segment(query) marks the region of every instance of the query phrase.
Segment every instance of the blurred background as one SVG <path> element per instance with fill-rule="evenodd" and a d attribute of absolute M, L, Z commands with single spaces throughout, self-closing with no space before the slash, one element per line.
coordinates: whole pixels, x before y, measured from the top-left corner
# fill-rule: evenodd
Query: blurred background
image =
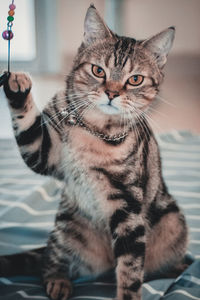
<path fill-rule="evenodd" d="M 163 132 L 181 130 L 189 130 L 195 133 L 200 133 L 200 23 L 200 0 L 194 0 L 145 0 L 139 1 L 133 0 L 20 0 L 15 0 L 16 10 L 13 26 L 14 37 L 11 43 L 11 70 L 30 72 L 34 83 L 33 90 L 35 100 L 40 108 L 59 90 L 63 88 L 65 83 L 65 77 L 70 70 L 74 56 L 83 38 L 83 25 L 85 14 L 92 1 L 111 29 L 119 34 L 141 39 L 147 38 L 172 25 L 176 26 L 176 38 L 165 69 L 165 80 L 158 100 L 153 108 L 151 125 L 156 132 Z M 0 137 L 11 137 L 12 133 L 9 114 L 5 98 L 1 87 L 0 92 Z M 6 28 L 8 9 L 11 0 L 0 0 L 0 31 L 3 32 Z M 0 38 L 0 73 L 7 68 L 7 42 Z"/>

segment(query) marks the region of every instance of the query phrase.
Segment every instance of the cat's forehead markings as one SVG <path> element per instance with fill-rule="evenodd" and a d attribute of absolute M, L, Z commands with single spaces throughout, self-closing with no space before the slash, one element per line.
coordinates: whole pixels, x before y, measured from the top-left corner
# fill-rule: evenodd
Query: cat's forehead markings
<path fill-rule="evenodd" d="M 134 47 L 136 42 L 135 39 L 121 37 L 115 44 L 114 47 L 114 54 L 115 60 L 114 62 L 115 66 L 120 65 L 121 65 L 122 70 L 124 68 L 129 58 L 133 55 L 134 51 Z"/>
<path fill-rule="evenodd" d="M 105 62 L 106 63 L 106 67 L 108 68 L 112 68 L 114 66 L 115 58 L 113 52 L 107 59 Z"/>
<path fill-rule="evenodd" d="M 131 59 L 129 58 L 131 57 L 127 57 L 127 59 L 123 67 L 123 69 L 124 69 L 126 73 L 130 73 L 131 72 L 133 68 Z"/>
<path fill-rule="evenodd" d="M 132 66 L 131 62 L 130 57 L 127 57 L 127 58 L 124 65 L 118 64 L 120 65 L 116 65 L 115 62 L 115 56 L 113 52 L 105 61 L 105 64 L 108 69 L 113 69 L 114 71 L 114 69 L 118 72 L 122 72 L 122 70 L 126 72 L 131 72 L 132 68 Z"/>

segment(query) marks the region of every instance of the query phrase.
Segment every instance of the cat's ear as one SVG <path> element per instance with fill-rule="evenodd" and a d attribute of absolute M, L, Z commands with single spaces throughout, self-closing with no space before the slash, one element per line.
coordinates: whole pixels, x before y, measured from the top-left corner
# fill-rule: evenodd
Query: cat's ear
<path fill-rule="evenodd" d="M 160 68 L 162 68 L 165 64 L 167 60 L 167 56 L 172 46 L 175 34 L 175 29 L 174 27 L 170 27 L 165 30 L 146 40 L 142 43 L 144 47 L 150 50 L 155 57 L 157 61 Z"/>
<path fill-rule="evenodd" d="M 100 40 L 104 39 L 108 37 L 112 37 L 114 35 L 104 22 L 102 18 L 101 18 L 94 5 L 92 4 L 91 4 L 87 11 L 84 23 L 84 42 L 87 46 L 88 45 L 96 41 L 96 40 Z"/>

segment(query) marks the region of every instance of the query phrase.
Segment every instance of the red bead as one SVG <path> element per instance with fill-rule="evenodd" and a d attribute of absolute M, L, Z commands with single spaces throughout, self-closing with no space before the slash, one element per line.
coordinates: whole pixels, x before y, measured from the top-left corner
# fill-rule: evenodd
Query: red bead
<path fill-rule="evenodd" d="M 14 35 L 12 31 L 8 30 L 7 30 L 3 32 L 2 35 L 3 39 L 7 40 L 11 40 L 12 39 Z"/>
<path fill-rule="evenodd" d="M 9 6 L 10 10 L 15 10 L 16 6 L 14 4 L 10 4 Z"/>

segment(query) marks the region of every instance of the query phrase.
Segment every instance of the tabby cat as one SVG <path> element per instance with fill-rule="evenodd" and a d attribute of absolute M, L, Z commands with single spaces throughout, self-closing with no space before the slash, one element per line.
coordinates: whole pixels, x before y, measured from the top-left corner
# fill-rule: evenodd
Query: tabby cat
<path fill-rule="evenodd" d="M 187 228 L 184 217 L 172 196 L 169 193 L 163 180 L 158 145 L 146 119 L 147 112 L 158 91 L 163 78 L 163 68 L 174 38 L 174 27 L 170 27 L 149 39 L 138 41 L 132 38 L 118 36 L 109 29 L 101 18 L 92 4 L 87 11 L 84 26 L 84 40 L 79 48 L 71 71 L 67 79 L 65 91 L 55 96 L 40 113 L 32 99 L 30 78 L 25 73 L 11 73 L 8 82 L 3 86 L 10 108 L 15 136 L 22 156 L 27 165 L 34 171 L 41 174 L 54 176 L 65 183 L 61 196 L 61 200 L 55 221 L 55 227 L 49 237 L 43 260 L 43 280 L 47 294 L 53 300 L 67 300 L 72 290 L 70 280 L 80 276 L 98 274 L 115 266 L 117 283 L 117 300 L 141 300 L 141 286 L 145 275 L 152 274 L 158 270 L 166 270 L 182 261 L 187 247 Z"/>

